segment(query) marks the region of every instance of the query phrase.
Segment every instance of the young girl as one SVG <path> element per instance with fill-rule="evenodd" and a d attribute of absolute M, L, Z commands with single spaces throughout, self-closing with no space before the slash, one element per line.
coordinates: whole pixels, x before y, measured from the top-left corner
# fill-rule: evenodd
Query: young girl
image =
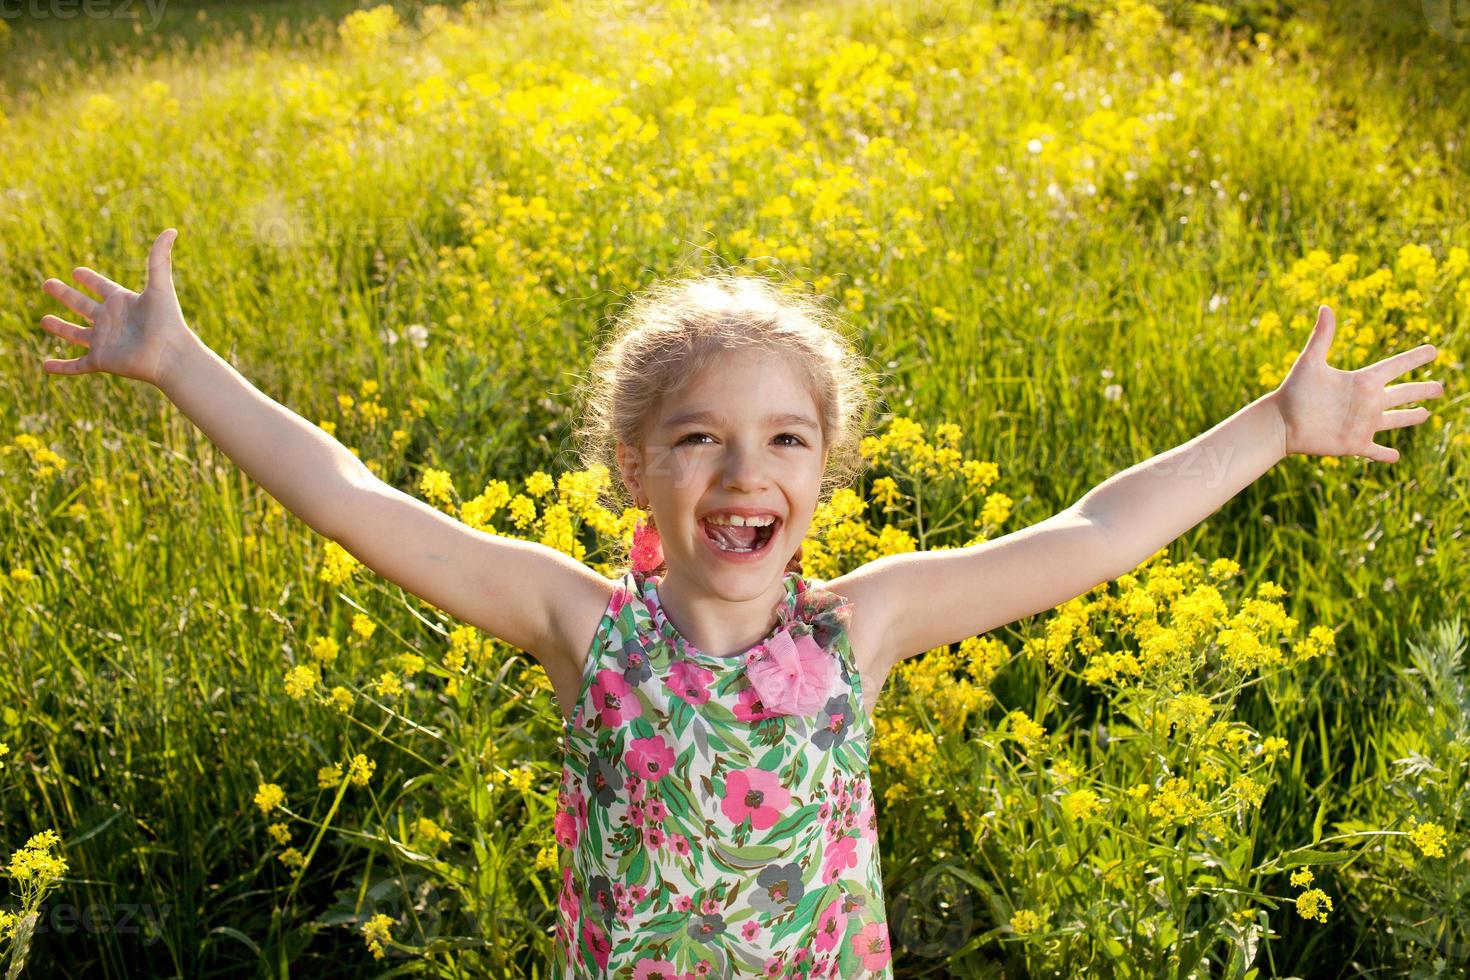
<path fill-rule="evenodd" d="M 566 754 L 554 832 L 563 849 L 554 973 L 566 977 L 893 976 L 868 763 L 872 710 L 895 663 L 1049 609 L 1123 574 L 1208 516 L 1287 454 L 1356 455 L 1391 464 L 1400 454 L 1373 441 L 1376 432 L 1423 422 L 1429 411 L 1392 407 L 1443 395 L 1439 381 L 1384 385 L 1438 356 L 1427 344 L 1349 372 L 1326 363 L 1335 324 L 1327 306 L 1283 384 L 1190 441 L 1113 476 L 1057 515 L 1001 538 L 969 547 L 882 557 L 825 584 L 802 576 L 800 546 L 822 494 L 850 478 L 871 399 L 862 362 L 821 307 L 753 277 L 709 276 L 652 289 L 633 304 L 595 365 L 585 435 L 593 458 L 611 460 L 633 502 L 649 516 L 635 531 L 631 568 L 612 581 L 546 545 L 477 532 L 376 479 L 345 447 L 255 389 L 200 341 L 184 322 L 170 277 L 170 228 L 151 246 L 145 289 L 137 294 L 84 267 L 72 273 L 100 302 L 52 278 L 42 288 L 93 325 L 85 327 L 47 315 L 42 328 L 89 349 L 81 359 L 43 363 L 53 374 L 108 372 L 157 384 L 225 453 L 287 508 L 382 575 L 451 614 L 531 654 L 547 669 L 562 711 Z"/>

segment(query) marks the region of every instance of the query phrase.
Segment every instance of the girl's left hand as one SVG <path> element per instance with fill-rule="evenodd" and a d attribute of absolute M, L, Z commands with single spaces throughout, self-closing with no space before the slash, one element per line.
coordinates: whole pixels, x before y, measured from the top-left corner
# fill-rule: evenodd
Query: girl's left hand
<path fill-rule="evenodd" d="M 1274 395 L 1284 424 L 1286 453 L 1333 456 L 1356 455 L 1381 462 L 1394 463 L 1401 457 L 1397 450 L 1373 442 L 1376 432 L 1422 423 L 1431 415 L 1425 407 L 1389 411 L 1397 405 L 1443 396 L 1444 388 L 1440 381 L 1421 381 L 1384 387 L 1390 380 L 1435 360 L 1439 351 L 1427 343 L 1350 372 L 1330 367 L 1325 360 L 1335 332 L 1335 317 L 1330 307 L 1320 306 L 1318 320 L 1308 342 Z"/>

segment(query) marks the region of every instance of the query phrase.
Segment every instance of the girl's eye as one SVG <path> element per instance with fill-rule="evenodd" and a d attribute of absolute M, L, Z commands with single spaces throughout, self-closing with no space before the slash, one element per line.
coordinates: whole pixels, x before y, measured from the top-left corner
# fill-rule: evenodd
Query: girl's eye
<path fill-rule="evenodd" d="M 708 434 L 700 432 L 694 432 L 686 435 L 679 440 L 678 445 L 691 444 L 691 440 L 703 438 L 712 438 Z M 801 438 L 789 433 L 783 433 L 775 438 L 793 440 L 793 442 L 784 444 L 789 446 L 794 445 L 799 446 L 806 445 Z"/>

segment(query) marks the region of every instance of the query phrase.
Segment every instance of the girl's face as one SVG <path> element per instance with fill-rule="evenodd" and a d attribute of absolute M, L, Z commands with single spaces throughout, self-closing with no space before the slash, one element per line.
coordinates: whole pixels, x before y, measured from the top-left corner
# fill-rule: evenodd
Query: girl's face
<path fill-rule="evenodd" d="M 646 426 L 642 453 L 619 443 L 618 459 L 623 478 L 643 509 L 653 512 L 669 572 L 691 577 L 718 591 L 755 594 L 780 575 L 805 536 L 814 512 L 827 459 L 816 403 L 790 360 L 753 349 L 723 354 L 717 364 L 662 401 Z M 723 549 L 715 542 L 723 536 L 707 529 L 705 519 L 731 508 L 748 508 L 775 516 L 776 524 L 756 538 L 757 545 L 769 534 L 769 542 L 750 554 Z"/>

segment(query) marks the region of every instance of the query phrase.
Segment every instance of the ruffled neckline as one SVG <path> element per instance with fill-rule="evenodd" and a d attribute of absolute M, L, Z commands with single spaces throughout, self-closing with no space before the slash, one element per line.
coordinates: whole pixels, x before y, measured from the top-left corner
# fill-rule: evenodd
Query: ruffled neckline
<path fill-rule="evenodd" d="M 668 619 L 658 598 L 657 584 L 663 578 L 632 571 L 633 580 L 659 633 L 680 656 L 704 664 L 728 667 L 739 667 L 761 652 L 765 645 L 784 628 L 795 637 L 808 632 L 822 649 L 827 649 L 837 634 L 849 626 L 852 605 L 849 599 L 806 579 L 797 572 L 786 571 L 783 577 L 783 594 L 773 606 L 777 621 L 762 639 L 739 653 L 725 655 L 714 655 L 699 649 L 686 639 Z"/>

